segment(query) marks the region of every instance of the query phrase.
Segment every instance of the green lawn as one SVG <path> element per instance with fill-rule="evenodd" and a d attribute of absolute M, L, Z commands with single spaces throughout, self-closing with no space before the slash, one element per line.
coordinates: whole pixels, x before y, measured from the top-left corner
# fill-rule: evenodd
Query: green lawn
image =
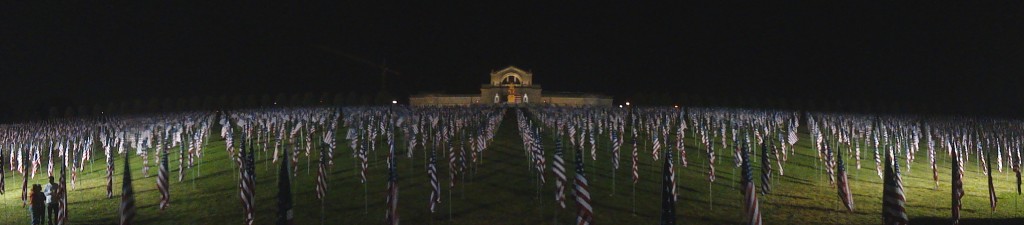
<path fill-rule="evenodd" d="M 515 115 L 508 112 L 493 142 L 484 153 L 483 160 L 470 174 L 461 178 L 453 192 L 448 189 L 447 157 L 438 152 L 438 176 L 442 185 L 442 201 L 436 213 L 430 213 L 427 201 L 430 191 L 425 168 L 423 152 L 418 151 L 411 160 L 403 155 L 399 158 L 400 213 L 403 224 L 573 224 L 576 209 L 569 194 L 566 209 L 560 209 L 554 199 L 554 178 L 548 169 L 547 182 L 539 187 L 515 127 Z M 785 176 L 774 176 L 773 194 L 758 195 L 765 224 L 880 224 L 882 185 L 869 151 L 862 152 L 862 168 L 858 170 L 851 154 L 845 154 L 857 211 L 849 213 L 840 205 L 836 189 L 830 187 L 806 133 L 801 133 L 796 153 L 785 166 Z M 149 177 L 143 177 L 141 159 L 134 156 L 132 164 L 138 211 L 136 224 L 236 224 L 242 222 L 242 208 L 238 197 L 237 174 L 224 149 L 224 141 L 212 137 L 200 167 L 190 169 L 184 182 L 177 182 L 177 158 L 171 158 L 171 207 L 161 213 L 157 208 L 159 194 L 156 190 L 156 167 L 151 168 Z M 383 162 L 386 148 L 381 147 L 369 157 L 371 161 L 367 184 L 361 184 L 347 142 L 339 144 L 330 178 L 328 199 L 322 202 L 314 197 L 315 155 L 310 168 L 305 157 L 300 160 L 301 171 L 294 181 L 296 224 L 383 224 L 386 172 Z M 657 224 L 661 213 L 661 162 L 652 162 L 649 150 L 641 150 L 641 181 L 634 188 L 629 173 L 629 148 L 623 144 L 621 167 L 612 175 L 607 136 L 599 140 L 601 146 L 596 164 L 586 156 L 596 224 Z M 729 150 L 719 149 L 716 165 L 718 178 L 710 185 L 707 178 L 706 157 L 687 136 L 688 168 L 677 164 L 680 199 L 676 209 L 681 224 L 739 224 L 742 217 L 741 194 L 737 188 L 739 168 L 734 168 Z M 973 155 L 966 168 L 964 205 L 962 213 L 963 221 L 981 224 L 1008 223 L 1020 224 L 1024 205 L 1016 191 L 1014 175 L 1008 168 L 993 175 L 1000 200 L 998 211 L 991 212 L 988 205 L 987 184 Z M 903 168 L 907 199 L 907 212 L 915 224 L 947 223 L 950 215 L 950 170 L 947 156 L 940 154 L 940 187 L 934 190 L 926 152 L 921 151 L 911 169 Z M 69 197 L 70 219 L 73 224 L 117 224 L 119 197 L 105 199 L 104 164 L 100 155 L 99 160 L 88 166 Z M 258 153 L 257 158 L 257 224 L 272 224 L 276 217 L 277 165 L 270 163 L 267 153 Z M 8 172 L 5 196 L 0 197 L 0 224 L 28 224 L 27 210 L 21 207 L 20 194 L 21 176 L 13 176 Z M 120 194 L 122 161 L 119 157 L 115 193 Z M 555 143 L 549 139 L 544 142 L 549 165 Z M 573 170 L 571 152 L 566 153 L 568 175 L 571 179 Z M 44 183 L 45 173 L 29 182 Z M 754 167 L 759 166 L 761 160 L 752 160 Z M 761 171 L 755 168 L 755 177 Z"/>

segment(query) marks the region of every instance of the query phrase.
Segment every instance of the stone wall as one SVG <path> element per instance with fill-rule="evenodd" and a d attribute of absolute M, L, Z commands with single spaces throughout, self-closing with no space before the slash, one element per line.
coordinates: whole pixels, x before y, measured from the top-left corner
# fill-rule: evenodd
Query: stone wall
<path fill-rule="evenodd" d="M 465 105 L 480 104 L 480 96 L 436 96 L 433 95 L 429 96 L 410 96 L 410 106 L 442 106 Z M 483 102 L 486 103 L 491 103 L 489 102 Z"/>
<path fill-rule="evenodd" d="M 544 103 L 555 105 L 564 106 L 581 106 L 585 105 L 598 106 L 612 106 L 612 98 L 590 97 L 557 97 L 543 97 Z"/>

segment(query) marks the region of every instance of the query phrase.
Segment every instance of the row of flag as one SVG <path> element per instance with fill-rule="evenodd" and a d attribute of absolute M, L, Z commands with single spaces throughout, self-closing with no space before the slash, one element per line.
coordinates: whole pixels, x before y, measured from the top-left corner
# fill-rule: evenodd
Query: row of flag
<path fill-rule="evenodd" d="M 675 224 L 674 209 L 677 199 L 676 164 L 688 167 L 685 135 L 691 137 L 697 153 L 706 155 L 705 167 L 709 182 L 715 182 L 716 155 L 722 151 L 733 154 L 734 166 L 743 170 L 740 185 L 747 207 L 745 219 L 752 224 L 761 223 L 756 194 L 771 195 L 773 176 L 784 176 L 785 163 L 794 152 L 800 126 L 806 126 L 811 145 L 844 207 L 851 212 L 856 210 L 847 169 L 861 169 L 862 150 L 875 160 L 875 168 L 884 185 L 883 216 L 886 224 L 906 224 L 907 219 L 901 170 L 910 171 L 918 151 L 926 150 L 936 190 L 940 181 L 937 163 L 938 151 L 945 149 L 953 167 L 953 220 L 958 221 L 965 167 L 973 155 L 988 181 L 991 210 L 996 210 L 998 201 L 991 176 L 996 172 L 1013 171 L 1016 175 L 1019 194 L 1023 122 L 990 119 L 922 117 L 899 115 L 875 115 L 716 108 L 676 108 L 534 107 L 510 110 L 498 107 L 389 107 L 375 107 L 255 109 L 219 112 L 193 112 L 141 117 L 105 118 L 89 120 L 68 120 L 0 125 L 0 166 L 23 175 L 23 200 L 27 198 L 27 179 L 43 171 L 53 175 L 54 165 L 61 165 L 61 197 L 66 201 L 69 186 L 73 191 L 78 172 L 91 161 L 93 152 L 101 151 L 105 154 L 107 197 L 113 198 L 114 155 L 142 157 L 143 176 L 147 176 L 151 157 L 158 168 L 156 185 L 161 197 L 158 206 L 163 211 L 171 206 L 171 161 L 177 158 L 178 182 L 183 180 L 187 171 L 199 162 L 214 125 L 219 125 L 225 148 L 238 167 L 239 191 L 246 225 L 255 223 L 255 177 L 256 157 L 261 156 L 281 165 L 284 178 L 299 176 L 299 159 L 316 160 L 315 191 L 317 199 L 326 199 L 337 143 L 348 141 L 361 182 L 367 182 L 371 159 L 383 145 L 388 176 L 386 222 L 397 225 L 399 135 L 407 157 L 422 153 L 431 193 L 426 206 L 433 213 L 441 202 L 438 157 L 446 157 L 450 192 L 483 162 L 484 153 L 507 110 L 515 113 L 516 123 L 531 170 L 542 184 L 550 172 L 555 176 L 555 200 L 564 209 L 568 185 L 572 184 L 577 207 L 579 224 L 591 224 L 593 217 L 585 164 L 607 163 L 618 170 L 622 145 L 629 138 L 632 183 L 639 183 L 638 159 L 649 152 L 652 160 L 663 160 L 663 223 Z M 135 212 L 129 173 L 123 172 L 122 224 L 130 224 Z M 760 185 L 755 185 L 752 162 L 760 155 Z M 564 160 L 572 152 L 576 176 L 568 176 Z M 280 194 L 279 205 L 290 218 L 291 202 Z M 555 139 L 554 153 L 545 153 L 543 142 L 549 139 Z M 8 174 L 0 168 L 0 179 Z M 65 169 L 71 173 L 66 180 Z"/>

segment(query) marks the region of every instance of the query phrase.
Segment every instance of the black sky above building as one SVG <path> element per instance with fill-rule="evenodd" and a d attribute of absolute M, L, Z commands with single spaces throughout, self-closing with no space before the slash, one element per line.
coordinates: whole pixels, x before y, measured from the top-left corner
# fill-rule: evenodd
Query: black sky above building
<path fill-rule="evenodd" d="M 244 4 L 144 2 L 118 3 L 5 3 L 0 14 L 0 102 L 7 111 L 53 104 L 99 104 L 137 99 L 317 92 L 376 93 L 380 86 L 379 70 L 338 54 L 349 54 L 377 63 L 384 62 L 402 75 L 389 77 L 389 91 L 400 96 L 424 92 L 477 93 L 490 71 L 512 65 L 533 71 L 545 91 L 603 92 L 622 100 L 647 96 L 672 96 L 673 101 L 726 101 L 730 99 L 766 100 L 832 105 L 866 105 L 894 109 L 910 107 L 945 113 L 977 113 L 1016 116 L 1024 104 L 1024 23 L 1024 6 L 1020 1 L 983 3 L 972 2 L 911 4 L 874 2 L 842 3 L 816 1 L 777 3 L 635 3 L 627 1 L 614 4 L 542 2 L 466 2 L 443 5 L 433 1 L 390 3 L 369 1 L 316 4 Z"/>

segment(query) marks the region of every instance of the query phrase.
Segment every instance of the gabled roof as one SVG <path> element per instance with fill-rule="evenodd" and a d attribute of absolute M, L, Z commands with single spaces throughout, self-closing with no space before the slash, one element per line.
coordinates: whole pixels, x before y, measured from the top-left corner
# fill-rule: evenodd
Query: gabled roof
<path fill-rule="evenodd" d="M 491 73 L 494 74 L 504 74 L 509 72 L 513 72 L 524 75 L 527 74 L 532 74 L 531 72 L 523 70 L 514 66 L 510 65 L 507 67 Z"/>

